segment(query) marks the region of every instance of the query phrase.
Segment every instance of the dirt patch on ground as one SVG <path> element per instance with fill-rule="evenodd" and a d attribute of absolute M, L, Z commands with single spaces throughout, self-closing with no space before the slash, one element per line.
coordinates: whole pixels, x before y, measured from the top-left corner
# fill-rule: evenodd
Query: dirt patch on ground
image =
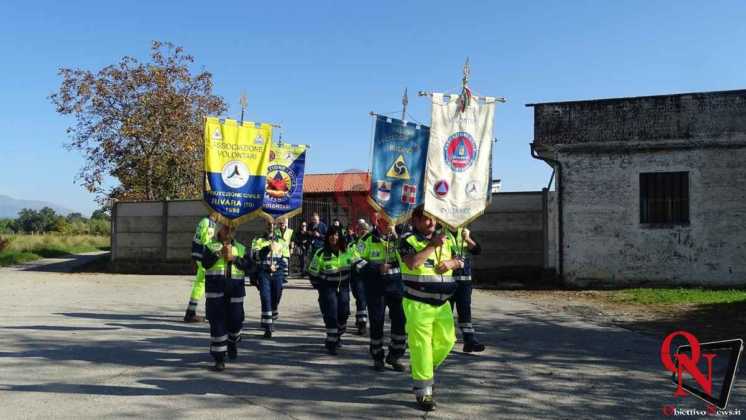
<path fill-rule="evenodd" d="M 488 292 L 501 296 L 530 302 L 553 311 L 562 311 L 604 325 L 610 324 L 660 338 L 673 331 L 682 330 L 692 332 L 702 341 L 742 338 L 746 339 L 746 302 L 707 304 L 647 305 L 612 302 L 610 298 L 614 291 L 518 290 L 494 290 Z"/>

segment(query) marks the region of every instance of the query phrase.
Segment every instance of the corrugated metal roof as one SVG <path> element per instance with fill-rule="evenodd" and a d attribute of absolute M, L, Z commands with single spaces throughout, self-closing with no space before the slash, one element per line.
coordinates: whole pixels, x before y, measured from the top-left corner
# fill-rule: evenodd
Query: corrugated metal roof
<path fill-rule="evenodd" d="M 304 193 L 322 193 L 345 192 L 365 192 L 369 191 L 370 179 L 369 173 L 365 172 L 345 172 L 343 173 L 309 174 L 305 174 L 304 178 L 303 189 Z"/>

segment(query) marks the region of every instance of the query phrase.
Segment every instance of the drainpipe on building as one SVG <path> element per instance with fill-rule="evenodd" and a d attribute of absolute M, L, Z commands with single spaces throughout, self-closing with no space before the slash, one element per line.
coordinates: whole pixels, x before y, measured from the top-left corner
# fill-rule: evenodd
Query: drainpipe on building
<path fill-rule="evenodd" d="M 561 177 L 562 171 L 561 172 L 562 166 L 560 162 L 556 160 L 539 156 L 535 149 L 535 144 L 530 142 L 531 156 L 534 158 L 543 161 L 553 168 L 553 176 L 556 171 L 556 185 L 558 209 L 558 275 L 560 280 L 564 283 L 563 256 L 563 216 L 562 195 L 563 185 Z M 549 188 L 552 179 L 550 178 Z"/>

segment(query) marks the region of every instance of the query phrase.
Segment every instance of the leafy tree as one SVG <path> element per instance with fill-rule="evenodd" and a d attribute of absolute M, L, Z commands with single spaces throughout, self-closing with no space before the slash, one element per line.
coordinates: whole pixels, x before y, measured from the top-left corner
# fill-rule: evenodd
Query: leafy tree
<path fill-rule="evenodd" d="M 76 221 L 86 221 L 85 217 L 80 213 L 76 212 L 72 213 L 71 213 L 66 216 L 66 220 L 68 223 L 72 223 Z"/>
<path fill-rule="evenodd" d="M 111 211 L 110 206 L 104 206 L 101 208 L 93 211 L 90 218 L 92 220 L 101 220 L 110 221 L 111 217 L 110 213 Z"/>
<path fill-rule="evenodd" d="M 0 219 L 0 234 L 9 234 L 14 233 L 15 230 L 14 221 L 13 219 Z"/>
<path fill-rule="evenodd" d="M 96 72 L 81 69 L 63 68 L 58 71 L 63 80 L 58 92 L 49 96 L 60 114 L 74 116 L 76 122 L 66 130 L 72 138 L 66 147 L 84 153 L 86 162 L 78 175 L 86 189 L 97 194 L 98 201 L 103 203 L 109 198 L 137 200 L 192 198 L 198 196 L 201 189 L 203 148 L 202 141 L 203 116 L 223 113 L 227 110 L 223 99 L 212 93 L 212 74 L 202 69 L 194 75 L 190 68 L 195 59 L 173 44 L 154 41 L 151 46 L 150 61 L 146 63 L 125 55 L 118 64 L 104 67 Z M 118 179 L 120 185 L 107 190 L 103 183 L 108 175 Z"/>

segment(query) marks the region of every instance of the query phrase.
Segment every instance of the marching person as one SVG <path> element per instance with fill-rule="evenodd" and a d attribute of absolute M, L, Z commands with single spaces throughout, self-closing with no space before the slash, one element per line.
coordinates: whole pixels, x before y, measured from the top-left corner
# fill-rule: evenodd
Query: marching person
<path fill-rule="evenodd" d="M 389 310 L 389 317 L 391 325 L 389 350 L 385 360 L 395 371 L 404 371 L 406 367 L 398 360 L 404 355 L 406 343 L 405 326 L 405 318 L 402 305 L 403 289 L 396 246 L 396 235 L 393 228 L 382 215 L 376 214 L 373 222 L 375 226 L 374 230 L 364 236 L 360 241 L 362 245 L 359 249 L 359 254 L 362 259 L 357 265 L 365 282 L 364 288 L 366 295 L 370 317 L 370 353 L 374 362 L 374 369 L 379 372 L 384 370 L 384 352 L 383 343 L 386 306 Z"/>
<path fill-rule="evenodd" d="M 257 262 L 257 270 L 256 279 L 261 301 L 261 326 L 264 330 L 264 338 L 271 338 L 274 330 L 274 323 L 279 319 L 279 305 L 282 294 L 285 269 L 285 261 L 283 252 L 286 246 L 280 232 L 274 228 L 274 223 L 267 223 L 265 234 L 255 239 L 252 248 L 253 259 Z"/>
<path fill-rule="evenodd" d="M 186 322 L 202 322 L 204 319 L 196 314 L 199 301 L 201 300 L 205 292 L 205 270 L 202 262 L 204 245 L 211 241 L 215 238 L 217 224 L 212 219 L 205 217 L 198 222 L 192 244 L 192 259 L 195 263 L 197 268 L 196 276 L 193 282 L 190 298 L 183 321 Z"/>
<path fill-rule="evenodd" d="M 311 234 L 307 227 L 307 222 L 302 221 L 298 230 L 295 234 L 293 240 L 295 244 L 294 248 L 299 257 L 299 268 L 300 276 L 304 276 L 308 273 L 306 271 L 307 261 L 311 240 Z"/>
<path fill-rule="evenodd" d="M 351 291 L 356 303 L 356 326 L 358 335 L 365 335 L 367 331 L 368 314 L 367 301 L 365 293 L 364 282 L 362 275 L 353 269 L 351 273 L 350 285 Z M 360 260 L 359 251 L 362 247 L 361 240 L 368 230 L 367 224 L 363 219 L 359 219 L 356 225 L 354 234 L 349 236 L 351 240 L 347 246 L 353 256 L 353 264 L 357 264 Z"/>
<path fill-rule="evenodd" d="M 245 272 L 250 269 L 253 263 L 247 256 L 245 247 L 233 238 L 233 230 L 226 226 L 221 226 L 218 230 L 217 239 L 206 244 L 203 248 L 202 262 L 206 270 L 206 311 L 210 326 L 211 343 L 210 352 L 215 361 L 214 369 L 222 372 L 225 368 L 225 356 L 227 351 L 229 359 L 234 360 L 237 356 L 237 346 L 241 339 L 241 331 L 244 319 L 244 310 L 243 305 L 245 294 L 244 278 Z"/>
<path fill-rule="evenodd" d="M 327 232 L 323 247 L 316 251 L 309 266 L 309 274 L 312 286 L 319 291 L 319 303 L 326 330 L 325 346 L 329 354 L 336 355 L 339 347 L 341 347 L 341 337 L 346 331 L 347 320 L 350 314 L 349 295 L 349 284 L 351 267 L 354 257 L 344 242 L 339 231 L 332 226 Z"/>
<path fill-rule="evenodd" d="M 456 281 L 456 291 L 449 301 L 453 310 L 454 304 L 458 314 L 458 326 L 461 331 L 464 343 L 463 347 L 463 351 L 467 353 L 476 352 L 481 352 L 485 350 L 485 346 L 477 340 L 471 317 L 472 278 L 471 273 L 472 261 L 471 256 L 481 254 L 481 246 L 471 238 L 470 230 L 466 228 L 458 229 L 455 233 L 449 230 L 448 232 L 455 246 L 453 252 L 455 256 L 463 261 L 463 268 L 453 270 L 453 276 Z"/>
<path fill-rule="evenodd" d="M 281 218 L 279 221 L 279 231 L 284 243 L 283 246 L 282 254 L 284 262 L 284 273 L 283 284 L 287 283 L 287 279 L 290 274 L 290 257 L 293 251 L 294 245 L 292 240 L 293 236 L 293 229 L 288 227 L 288 220 L 285 218 Z"/>
<path fill-rule="evenodd" d="M 324 240 L 326 236 L 327 230 L 327 225 L 322 221 L 321 221 L 318 213 L 314 212 L 312 216 L 312 222 L 309 229 L 311 234 L 311 256 L 312 258 L 316 251 L 324 246 Z"/>
<path fill-rule="evenodd" d="M 463 268 L 463 262 L 450 254 L 454 247 L 451 239 L 439 229 L 436 231 L 436 220 L 425 213 L 422 205 L 414 210 L 412 217 L 413 232 L 404 234 L 401 239 L 399 249 L 400 267 L 404 288 L 403 307 L 406 319 L 406 328 L 415 396 L 418 404 L 425 411 L 431 411 L 436 405 L 433 396 L 434 371 L 446 358 L 456 341 L 453 316 L 448 300 L 455 293 L 456 285 L 452 273 L 454 269 Z"/>

